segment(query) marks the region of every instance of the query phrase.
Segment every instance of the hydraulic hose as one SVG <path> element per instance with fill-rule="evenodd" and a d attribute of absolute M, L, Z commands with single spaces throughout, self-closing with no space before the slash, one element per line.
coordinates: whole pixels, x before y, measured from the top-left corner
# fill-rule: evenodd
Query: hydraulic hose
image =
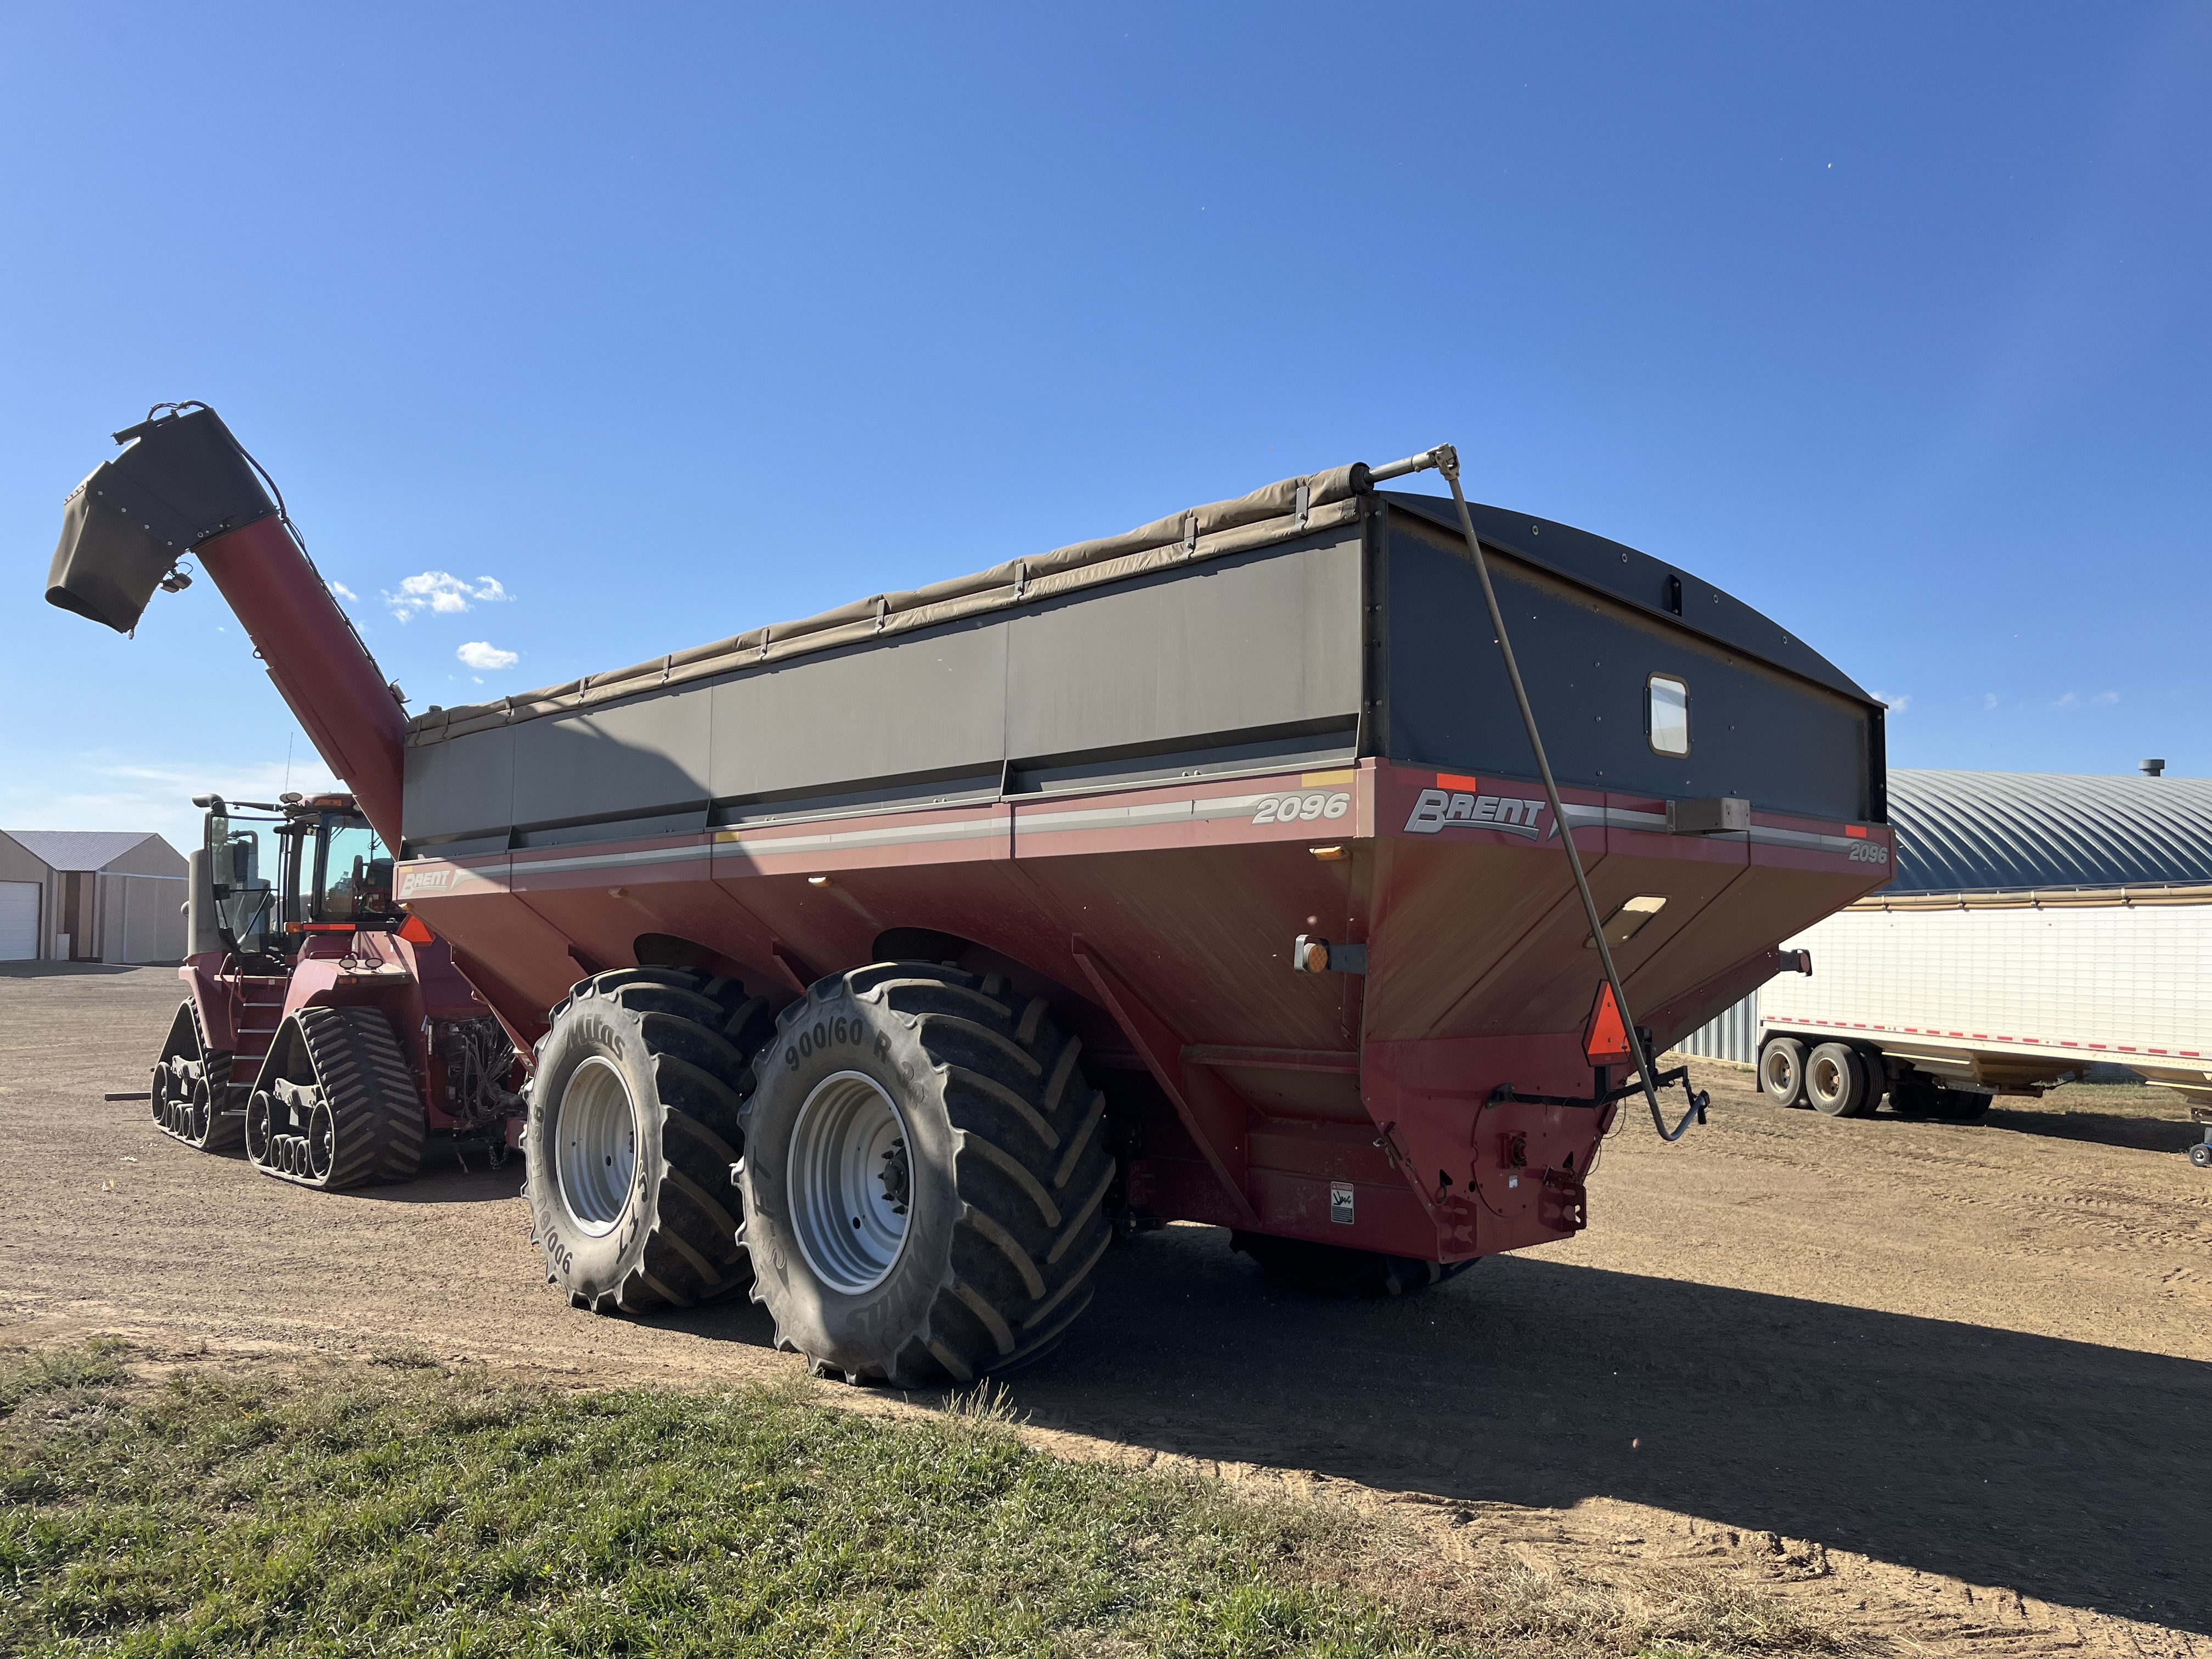
<path fill-rule="evenodd" d="M 1500 652 L 1546 794 L 1607 981 L 1611 988 L 1656 1133 L 1667 1142 L 1678 1141 L 1701 1114 L 1704 1103 L 1694 1097 L 1682 1118 L 1670 1130 L 1653 1081 L 1654 1069 L 1603 931 L 1602 922 L 1566 817 L 1487 566 L 1460 482 L 1460 464 L 1455 447 L 1448 444 L 1386 466 L 1369 469 L 1369 478 L 1379 481 L 1433 467 L 1443 474 L 1450 488 L 1470 562 L 1476 571 Z"/>

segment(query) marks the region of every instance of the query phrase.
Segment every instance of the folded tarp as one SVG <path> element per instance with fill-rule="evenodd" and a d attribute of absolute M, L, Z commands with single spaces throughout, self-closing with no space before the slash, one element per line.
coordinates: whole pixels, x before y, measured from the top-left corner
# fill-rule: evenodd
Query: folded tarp
<path fill-rule="evenodd" d="M 1364 467 L 1354 465 L 1304 477 L 1286 478 L 1236 499 L 1194 507 L 1113 537 L 1083 542 L 910 592 L 880 594 L 797 622 L 775 624 L 622 669 L 484 703 L 430 710 L 410 721 L 410 748 L 794 657 L 1029 603 L 1195 561 L 1240 553 L 1348 523 L 1357 518 L 1367 483 Z"/>

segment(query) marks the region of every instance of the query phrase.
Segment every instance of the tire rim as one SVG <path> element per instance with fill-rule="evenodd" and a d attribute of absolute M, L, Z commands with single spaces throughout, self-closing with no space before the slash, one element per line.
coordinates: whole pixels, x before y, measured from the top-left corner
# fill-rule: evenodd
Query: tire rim
<path fill-rule="evenodd" d="M 1789 1069 L 1786 1056 L 1770 1051 L 1765 1063 L 1765 1085 L 1771 1094 L 1780 1094 L 1787 1084 Z"/>
<path fill-rule="evenodd" d="M 249 1157 L 255 1164 L 265 1165 L 269 1163 L 270 1142 L 273 1133 L 273 1110 L 269 1095 L 264 1091 L 257 1091 L 251 1096 L 246 1122 L 246 1142 Z"/>
<path fill-rule="evenodd" d="M 556 1144 L 556 1170 L 563 1205 L 575 1226 L 590 1237 L 603 1237 L 614 1231 L 628 1207 L 636 1164 L 637 1117 L 628 1086 L 618 1069 L 609 1060 L 595 1054 L 585 1060 L 571 1075 L 560 1097 L 552 1129 Z"/>
<path fill-rule="evenodd" d="M 1832 1057 L 1821 1057 L 1814 1060 L 1810 1068 L 1810 1091 L 1820 1099 L 1828 1102 L 1840 1101 L 1845 1092 L 1846 1082 L 1842 1064 Z"/>
<path fill-rule="evenodd" d="M 796 1239 L 809 1267 L 825 1286 L 849 1296 L 863 1293 L 884 1283 L 898 1262 L 906 1241 L 912 1183 L 907 1124 L 896 1103 L 874 1079 L 858 1072 L 840 1072 L 817 1084 L 801 1108 L 793 1133 L 787 1176 L 787 1196 Z"/>

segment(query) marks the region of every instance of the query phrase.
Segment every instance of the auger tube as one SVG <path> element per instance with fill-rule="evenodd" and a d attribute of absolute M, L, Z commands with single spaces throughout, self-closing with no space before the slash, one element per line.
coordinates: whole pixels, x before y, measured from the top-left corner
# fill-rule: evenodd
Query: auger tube
<path fill-rule="evenodd" d="M 132 632 L 156 587 L 174 591 L 190 580 L 177 567 L 190 554 L 221 591 L 287 704 L 387 846 L 400 842 L 405 717 L 398 697 L 309 559 L 252 461 L 210 408 L 182 404 L 115 435 L 127 448 L 89 475 L 65 502 L 64 525 L 49 574 L 48 601 L 125 633 Z"/>

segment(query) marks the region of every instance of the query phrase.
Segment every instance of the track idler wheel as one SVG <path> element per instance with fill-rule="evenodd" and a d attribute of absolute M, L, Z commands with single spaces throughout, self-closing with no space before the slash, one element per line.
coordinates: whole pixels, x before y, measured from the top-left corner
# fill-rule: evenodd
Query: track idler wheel
<path fill-rule="evenodd" d="M 577 1306 L 610 1314 L 693 1304 L 743 1287 L 750 1275 L 737 1240 L 738 1203 L 731 1176 L 742 1142 L 738 1120 L 752 1054 L 774 1028 L 765 998 L 747 997 L 738 982 L 680 968 L 641 967 L 603 973 L 579 983 L 552 1012 L 551 1027 L 539 1050 L 525 1146 L 534 1239 L 544 1254 L 548 1278 Z"/>
<path fill-rule="evenodd" d="M 228 1114 L 233 1055 L 207 1049 L 190 1000 L 180 1004 L 152 1073 L 149 1094 L 153 1120 L 165 1133 L 199 1150 L 226 1153 L 237 1150 L 245 1137 L 242 1119 Z"/>
<path fill-rule="evenodd" d="M 1113 1235 L 1103 1206 L 1116 1170 L 1103 1135 L 1105 1101 L 1079 1069 L 1079 1040 L 1060 1034 L 1041 999 L 1023 1002 L 1000 976 L 982 977 L 938 964 L 891 962 L 823 979 L 779 1017 L 775 1039 L 754 1062 L 759 1083 L 745 1109 L 744 1241 L 755 1270 L 754 1296 L 775 1317 L 779 1346 L 806 1354 L 817 1374 L 904 1387 L 966 1382 L 1029 1362 L 1052 1347 L 1090 1303 L 1093 1273 Z"/>
<path fill-rule="evenodd" d="M 261 1172 L 307 1187 L 332 1190 L 410 1178 L 418 1172 L 426 1131 L 424 1114 L 415 1078 L 388 1019 L 376 1007 L 307 1008 L 288 1018 L 277 1035 L 243 1122 L 247 1155 Z"/>

